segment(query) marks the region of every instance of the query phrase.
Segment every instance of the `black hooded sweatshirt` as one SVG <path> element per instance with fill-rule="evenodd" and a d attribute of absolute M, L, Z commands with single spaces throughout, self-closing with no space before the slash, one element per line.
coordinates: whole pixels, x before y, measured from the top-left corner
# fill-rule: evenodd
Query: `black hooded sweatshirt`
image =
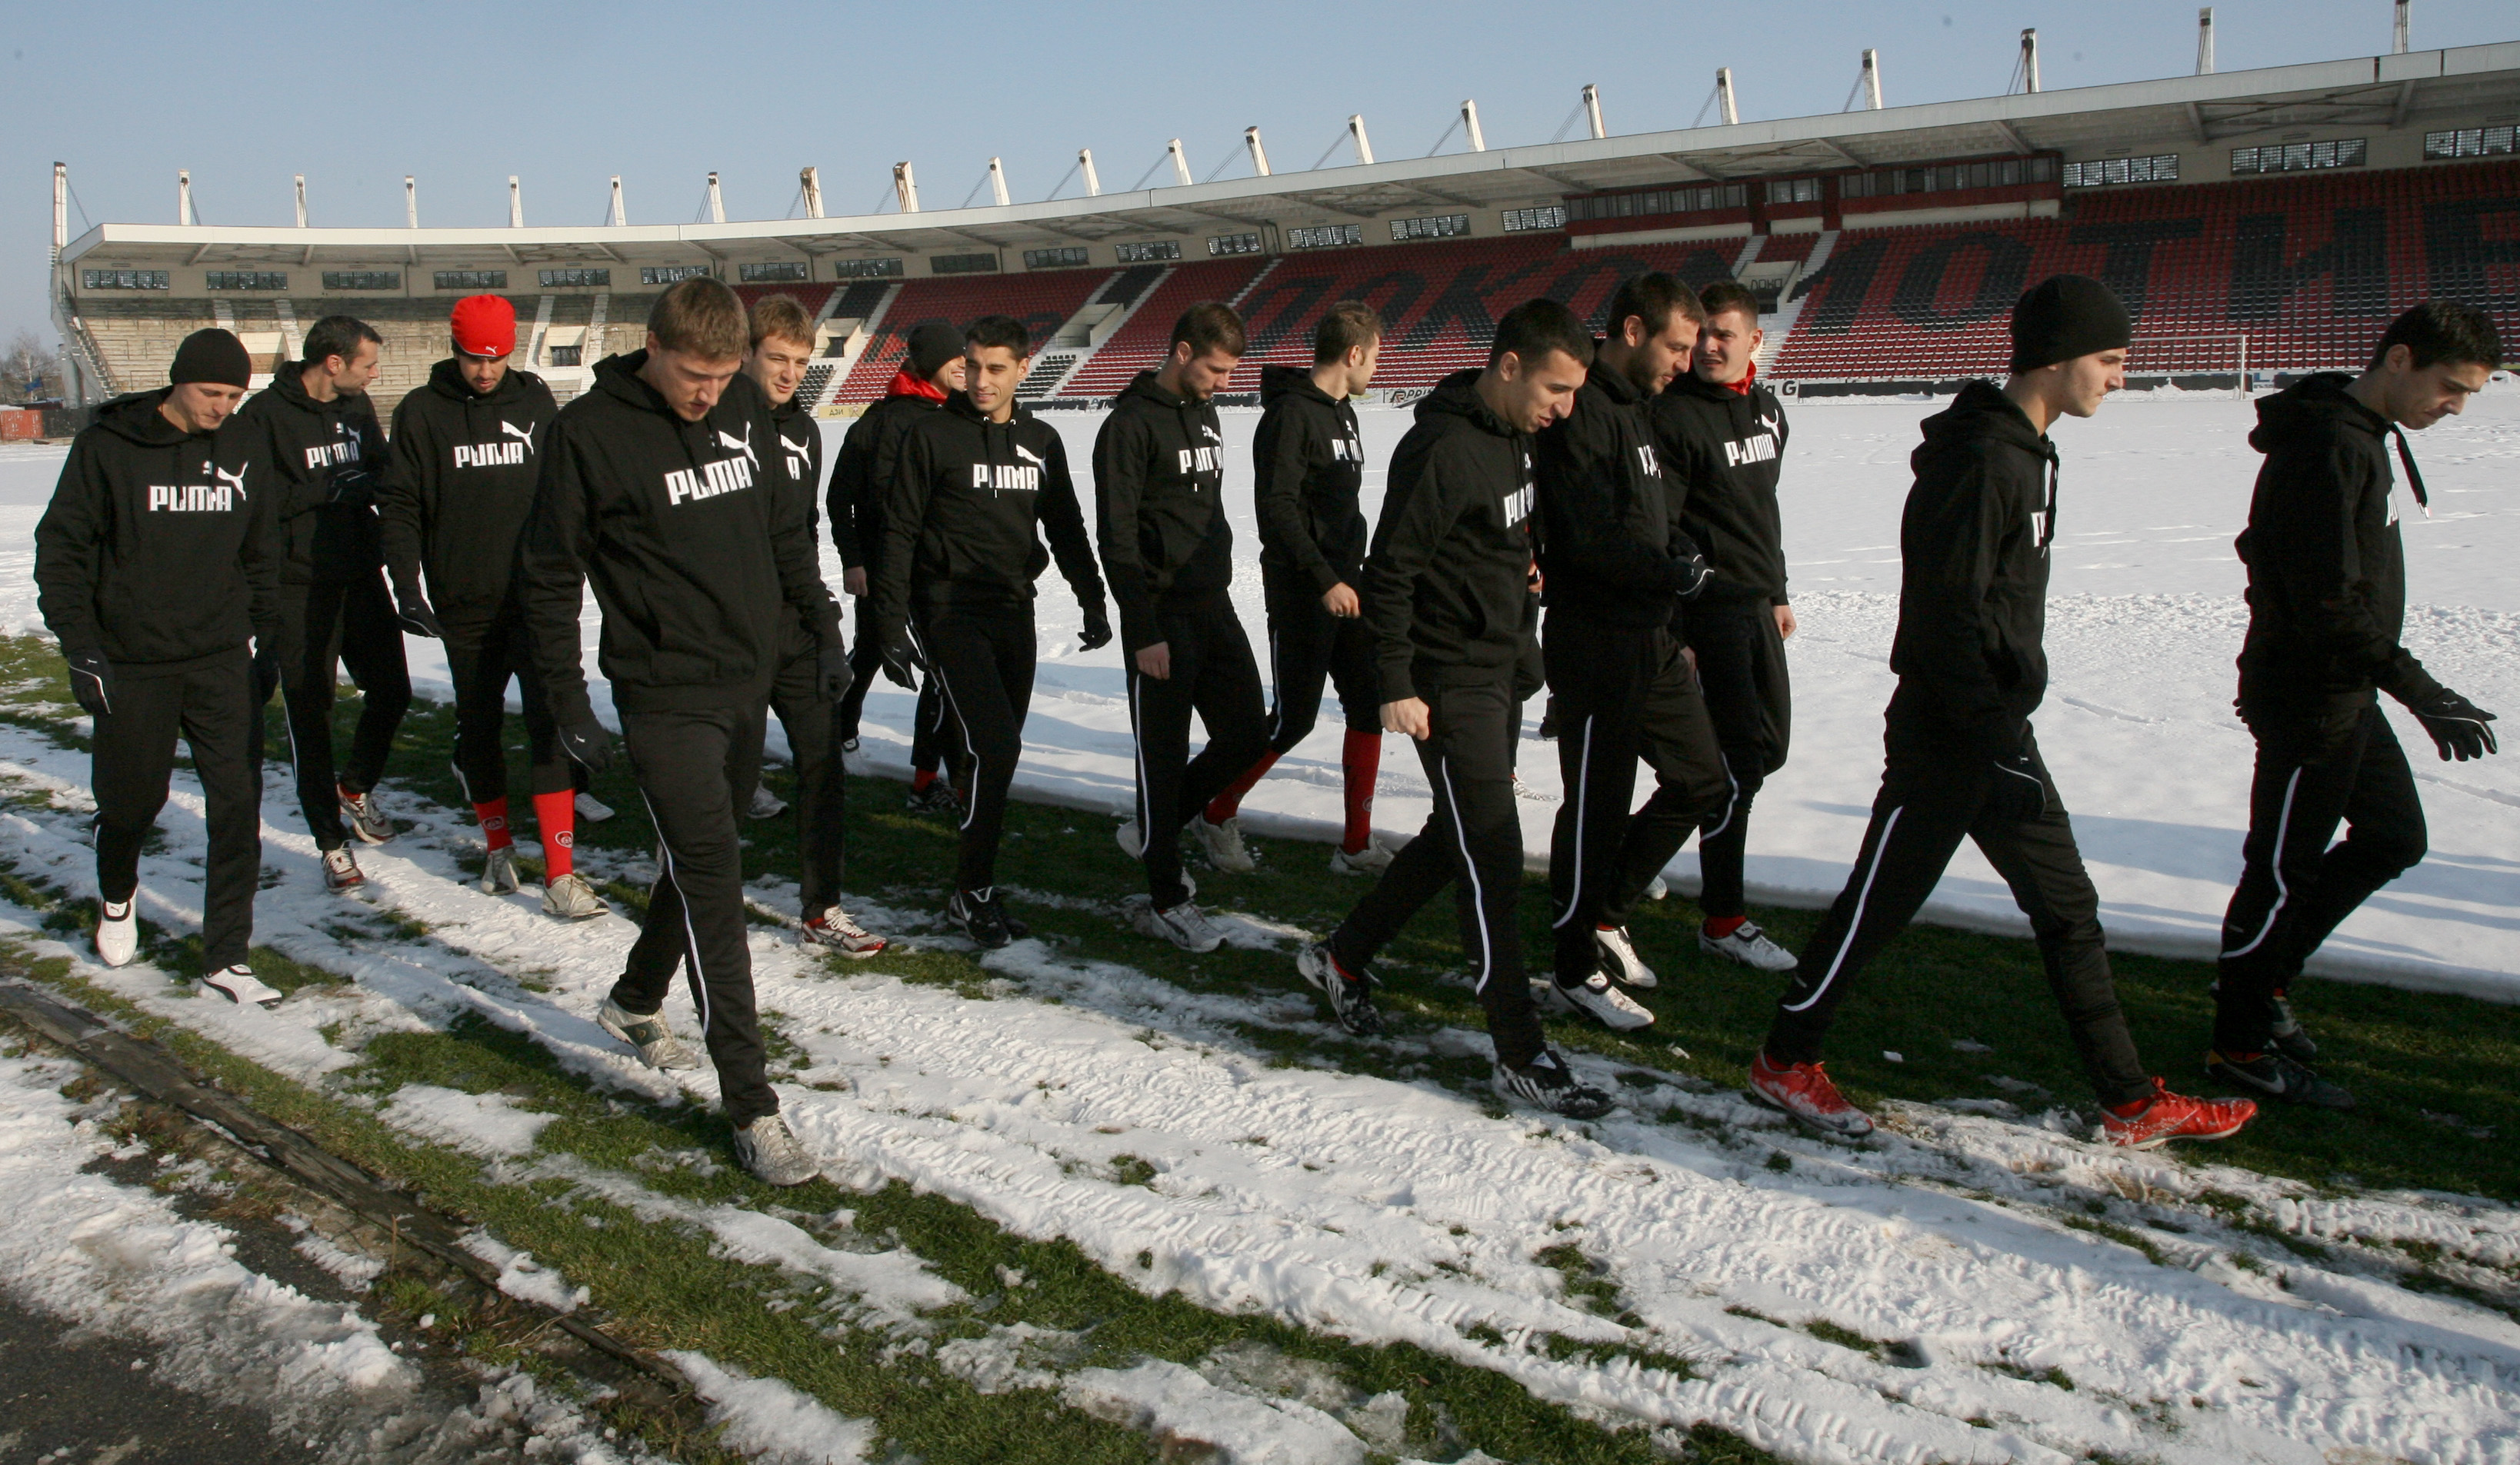
<path fill-rule="evenodd" d="M 2311 711 L 2327 697 L 2366 694 L 2375 687 L 2411 705 L 2434 692 L 2440 686 L 2400 644 L 2405 613 L 2405 564 L 2387 438 L 2395 425 L 2352 397 L 2346 374 L 2319 374 L 2261 401 L 2249 444 L 2266 456 L 2253 492 L 2247 527 L 2235 545 L 2247 568 L 2250 622 L 2239 662 L 2241 705 L 2246 715 Z"/>
<path fill-rule="evenodd" d="M 1468 368 L 1445 378 L 1415 408 L 1415 423 L 1396 449 L 1363 581 L 1364 616 L 1375 636 L 1382 693 L 1387 700 L 1422 695 L 1435 687 L 1509 679 L 1524 645 L 1533 547 L 1529 523 L 1535 497 L 1533 439 L 1491 413 L 1474 389 L 1480 371 Z"/>
<path fill-rule="evenodd" d="M 427 599 L 449 636 L 470 640 L 483 635 L 511 602 L 517 544 L 532 506 L 545 437 L 559 407 L 541 377 L 512 368 L 489 394 L 476 394 L 463 377 L 457 359 L 437 362 L 425 387 L 404 395 L 394 411 L 390 465 L 377 505 L 384 559 L 398 599 L 409 600 L 426 579 Z"/>
<path fill-rule="evenodd" d="M 1610 625 L 1648 629 L 1670 623 L 1683 587 L 1696 578 L 1686 562 L 1695 548 L 1676 535 L 1676 509 L 1647 425 L 1645 396 L 1627 378 L 1598 363 L 1576 394 L 1569 415 L 1535 437 L 1540 520 L 1540 560 L 1546 574 L 1545 600 L 1553 610 L 1569 610 Z"/>
<path fill-rule="evenodd" d="M 243 656 L 249 636 L 269 641 L 278 628 L 279 554 L 270 503 L 248 487 L 250 436 L 231 418 L 216 433 L 187 433 L 159 412 L 170 391 L 162 388 L 111 401 L 74 440 L 54 494 L 35 530 L 38 609 L 66 651 L 101 654 L 119 676 L 179 674 L 219 656 Z"/>
<path fill-rule="evenodd" d="M 848 429 L 833 460 L 827 500 L 833 539 L 845 568 L 869 568 L 871 577 L 882 543 L 881 513 L 883 499 L 896 465 L 901 436 L 912 425 L 941 407 L 941 402 L 917 393 L 896 392 L 870 405 Z"/>
<path fill-rule="evenodd" d="M 922 610 L 961 607 L 996 609 L 1029 606 L 1038 577 L 1055 558 L 1082 604 L 1100 608 L 1104 594 L 1058 431 L 1018 404 L 1008 423 L 992 423 L 965 392 L 954 392 L 942 409 L 919 420 L 904 436 L 882 512 L 885 540 L 872 589 L 876 621 L 887 635 L 902 625 L 914 601 Z"/>
<path fill-rule="evenodd" d="M 1113 399 L 1113 409 L 1098 433 L 1093 460 L 1098 501 L 1098 537 L 1103 571 L 1119 612 L 1122 644 L 1129 653 L 1164 640 L 1155 617 L 1164 609 L 1202 609 L 1225 603 L 1232 571 L 1232 534 L 1222 500 L 1222 433 L 1214 404 L 1179 396 L 1159 385 L 1154 371 L 1146 371 Z"/>
<path fill-rule="evenodd" d="M 236 416 L 250 435 L 254 492 L 273 498 L 287 557 L 283 572 L 284 585 L 302 586 L 317 579 L 341 580 L 376 571 L 382 563 L 380 526 L 373 501 L 390 463 L 387 446 L 369 396 L 343 394 L 327 403 L 314 400 L 301 384 L 305 363 L 283 364 L 270 386 L 248 400 Z M 362 475 L 367 481 L 337 498 L 336 480 Z"/>
<path fill-rule="evenodd" d="M 1778 400 L 1766 385 L 1754 381 L 1747 394 L 1683 372 L 1650 406 L 1649 417 L 1655 440 L 1672 479 L 1671 489 L 1683 528 L 1705 555 L 1712 572 L 1704 595 L 1711 600 L 1761 599 L 1781 604 L 1787 601 L 1778 487 L 1788 427 Z"/>
<path fill-rule="evenodd" d="M 563 724 L 586 719 L 589 707 L 579 650 L 581 585 L 590 583 L 603 613 L 600 664 L 623 712 L 704 710 L 764 697 L 781 665 L 784 626 L 801 613 L 826 645 L 839 645 L 836 608 L 819 576 L 806 495 L 788 491 L 766 396 L 740 373 L 706 417 L 687 423 L 637 374 L 647 361 L 644 350 L 599 363 L 594 388 L 561 410 L 548 434 L 536 499 L 520 550 L 518 590 L 554 710 Z"/>
<path fill-rule="evenodd" d="M 1962 388 L 1950 408 L 1922 422 L 1923 441 L 1911 456 L 1915 480 L 1903 511 L 1900 617 L 1890 659 L 1903 704 L 1987 739 L 1991 753 L 2015 747 L 2022 724 L 2043 698 L 2048 670 L 2043 645 L 2045 602 L 2055 524 L 2057 456 L 2053 445 L 2001 390 L 1986 380 L 1972 380 Z"/>
<path fill-rule="evenodd" d="M 1359 503 L 1364 467 L 1361 434 L 1354 406 L 1320 389 L 1306 369 L 1267 366 L 1261 376 L 1262 418 L 1254 441 L 1255 496 L 1264 572 L 1311 587 L 1318 597 L 1340 584 L 1356 585 L 1368 541 L 1368 527 Z"/>

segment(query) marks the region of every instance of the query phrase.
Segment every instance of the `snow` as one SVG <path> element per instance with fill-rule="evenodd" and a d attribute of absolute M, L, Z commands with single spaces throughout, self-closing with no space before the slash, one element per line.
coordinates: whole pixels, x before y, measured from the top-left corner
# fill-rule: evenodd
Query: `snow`
<path fill-rule="evenodd" d="M 750 1378 L 723 1366 L 696 1351 L 668 1351 L 663 1354 L 685 1373 L 699 1396 L 710 1404 L 709 1420 L 721 1428 L 720 1442 L 728 1447 L 773 1465 L 847 1465 L 864 1459 L 877 1435 L 872 1421 L 844 1418 L 779 1380 Z"/>
<path fill-rule="evenodd" d="M 1192 1368 L 1151 1358 L 1126 1370 L 1087 1368 L 1068 1377 L 1060 1397 L 1080 1408 L 1155 1434 L 1159 1441 L 1198 1442 L 1214 1447 L 1230 1465 L 1363 1465 L 1365 1443 L 1328 1413 L 1299 1401 L 1258 1398 L 1217 1387 Z"/>
<path fill-rule="evenodd" d="M 414 1084 L 399 1088 L 382 1110 L 382 1117 L 398 1130 L 476 1154 L 488 1156 L 519 1156 L 532 1152 L 538 1132 L 554 1117 L 518 1109 L 505 1093 L 475 1094 L 432 1086 Z"/>
<path fill-rule="evenodd" d="M 2253 744 L 2230 710 L 2244 574 L 2229 545 L 2242 523 L 2258 457 L 2244 442 L 2254 409 L 2238 400 L 2122 401 L 2054 429 L 2064 459 L 2048 640 L 2054 681 L 2038 722 L 2041 744 L 2072 809 L 2113 948 L 2176 955 L 2211 955 L 2237 867 Z M 1937 403 L 1797 405 L 1782 489 L 1796 608 L 1794 757 L 1769 783 L 1755 811 L 1748 875 L 1752 898 L 1807 908 L 1825 904 L 1843 884 L 1879 777 L 1880 714 L 1892 686 L 1885 659 L 1896 617 L 1898 519 L 1916 424 Z M 2347 921 L 2311 966 L 2318 974 L 2520 999 L 2520 758 L 2441 765 L 2414 722 L 2390 705 L 2424 789 L 2433 852 Z M 2498 382 L 2466 414 L 2412 438 L 2435 505 L 2430 519 L 2404 506 L 2412 598 L 2407 643 L 2444 680 L 2490 709 L 2520 710 L 2520 394 Z M 1055 573 L 1038 603 L 1043 663 L 1017 781 L 1022 795 L 1120 814 L 1133 786 L 1125 692 L 1117 648 L 1076 652 L 1077 608 Z M 1340 821 L 1340 730 L 1334 708 L 1243 805 L 1254 829 L 1331 837 Z M 23 449 L 0 458 L 0 630 L 36 630 L 29 538 L 63 450 Z M 1989 866 L 1965 846 L 1924 910 L 1929 921 L 2018 934 L 2028 927 Z M 1238 555 L 1237 602 L 1262 655 L 1267 644 L 1246 465 L 1256 412 L 1225 414 Z M 1421 824 L 1429 798 L 1404 738 L 1387 737 L 1375 815 L 1378 829 L 1404 839 Z M 883 682 L 868 695 L 863 767 L 906 771 L 913 696 Z M 1369 464 L 1384 462 L 1411 420 L 1404 410 L 1363 411 Z M 1068 439 L 1071 466 L 1086 472 L 1099 413 L 1046 414 Z M 423 690 L 447 694 L 442 651 L 416 639 L 406 643 Z M 1552 748 L 1533 742 L 1521 760 L 1525 780 L 1552 796 L 1560 786 Z M 1522 808 L 1529 856 L 1544 859 L 1554 804 L 1535 800 Z M 1670 870 L 1679 890 L 1695 890 L 1693 850 Z M 1369 470 L 1369 512 L 1379 497 L 1380 470 Z M 835 553 L 824 546 L 827 580 L 839 581 Z M 824 422 L 828 449 L 848 424 Z"/>

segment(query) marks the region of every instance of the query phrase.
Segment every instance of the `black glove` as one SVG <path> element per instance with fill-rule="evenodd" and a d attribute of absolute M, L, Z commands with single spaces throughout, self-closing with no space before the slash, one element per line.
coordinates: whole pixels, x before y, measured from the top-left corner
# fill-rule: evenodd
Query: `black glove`
<path fill-rule="evenodd" d="M 1667 562 L 1669 587 L 1683 600 L 1694 599 L 1703 593 L 1713 572 L 1701 554 L 1692 551 L 1686 555 L 1673 556 Z"/>
<path fill-rule="evenodd" d="M 328 482 L 329 504 L 365 508 L 373 507 L 376 491 L 380 484 L 379 475 L 363 467 L 346 467 L 335 471 Z"/>
<path fill-rule="evenodd" d="M 2497 717 L 2477 707 L 2463 696 L 2448 688 L 2440 688 L 2409 707 L 2435 743 L 2441 761 L 2466 761 L 2498 752 L 2498 745 L 2490 725 Z"/>
<path fill-rule="evenodd" d="M 923 669 L 923 664 L 906 632 L 896 626 L 885 633 L 882 642 L 881 664 L 884 675 L 896 685 L 906 688 L 915 687 L 915 674 Z"/>
<path fill-rule="evenodd" d="M 1081 650 L 1091 651 L 1110 643 L 1114 636 L 1106 608 L 1099 600 L 1083 606 L 1084 624 L 1080 635 Z"/>
<path fill-rule="evenodd" d="M 845 647 L 837 642 L 824 643 L 818 654 L 818 673 L 821 691 L 826 698 L 835 703 L 847 695 L 854 683 L 854 674 Z"/>
<path fill-rule="evenodd" d="M 100 719 L 110 715 L 113 676 L 111 666 L 100 653 L 89 651 L 65 651 L 70 687 L 78 705 L 93 717 Z"/>
<path fill-rule="evenodd" d="M 562 723 L 559 730 L 564 753 L 592 774 L 601 774 L 610 765 L 614 754 L 613 737 L 590 713 L 577 720 Z"/>
<path fill-rule="evenodd" d="M 445 633 L 432 608 L 424 596 L 415 593 L 398 599 L 397 613 L 402 629 L 411 634 L 430 639 L 445 640 Z"/>

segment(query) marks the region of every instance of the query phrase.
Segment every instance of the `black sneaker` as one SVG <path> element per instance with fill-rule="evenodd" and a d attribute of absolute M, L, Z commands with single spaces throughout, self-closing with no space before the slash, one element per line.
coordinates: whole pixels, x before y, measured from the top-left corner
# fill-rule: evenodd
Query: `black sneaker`
<path fill-rule="evenodd" d="M 1611 1094 L 1578 1080 L 1554 1051 L 1545 1047 L 1531 1061 L 1515 1069 L 1499 1063 L 1493 1068 L 1492 1083 L 1499 1094 L 1523 1101 L 1566 1118 L 1584 1120 L 1598 1118 L 1615 1107 Z"/>
<path fill-rule="evenodd" d="M 1375 980 L 1370 971 L 1351 974 L 1336 960 L 1327 944 L 1306 944 L 1297 954 L 1298 973 L 1326 996 L 1333 1017 L 1348 1034 L 1369 1038 L 1381 1036 L 1384 1030 L 1382 1019 L 1372 999 L 1372 988 Z"/>
<path fill-rule="evenodd" d="M 909 793 L 905 806 L 914 814 L 959 816 L 962 812 L 962 803 L 952 784 L 944 778 L 939 777 L 930 781 L 925 788 Z"/>
<path fill-rule="evenodd" d="M 2349 1090 L 2322 1078 L 2279 1051 L 2269 1050 L 2246 1060 L 2231 1057 L 2210 1050 L 2205 1068 L 2209 1076 L 2251 1093 L 2295 1104 L 2344 1111 L 2355 1108 L 2355 1100 Z"/>
<path fill-rule="evenodd" d="M 2316 1043 L 2306 1032 L 2291 1007 L 2286 995 L 2277 994 L 2272 999 L 2273 1014 L 2271 1036 L 2274 1048 L 2299 1063 L 2309 1063 L 2317 1057 L 2318 1049 Z"/>
<path fill-rule="evenodd" d="M 949 899 L 947 914 L 978 946 L 985 950 L 1001 949 L 1013 941 L 1027 938 L 1031 934 L 1027 924 L 1010 915 L 992 889 L 973 892 L 956 891 Z"/>

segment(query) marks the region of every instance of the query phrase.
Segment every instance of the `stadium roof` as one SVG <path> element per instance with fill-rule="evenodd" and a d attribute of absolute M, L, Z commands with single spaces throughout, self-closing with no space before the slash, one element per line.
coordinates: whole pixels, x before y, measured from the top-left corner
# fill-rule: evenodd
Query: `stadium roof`
<path fill-rule="evenodd" d="M 118 264 L 430 262 L 446 266 L 611 261 L 633 264 L 780 261 L 842 253 L 1037 247 L 1212 231 L 1220 226 L 1297 225 L 1377 218 L 1397 211 L 1508 207 L 1627 186 L 1814 173 L 1941 159 L 2053 152 L 2075 158 L 2148 148 L 2174 149 L 2308 126 L 2398 127 L 2426 117 L 2520 105 L 2520 41 L 2221 73 L 1473 152 L 1029 203 L 835 218 L 696 224 L 443 229 L 236 227 L 112 223 L 97 225 L 63 249 L 64 265 L 95 254 Z"/>

